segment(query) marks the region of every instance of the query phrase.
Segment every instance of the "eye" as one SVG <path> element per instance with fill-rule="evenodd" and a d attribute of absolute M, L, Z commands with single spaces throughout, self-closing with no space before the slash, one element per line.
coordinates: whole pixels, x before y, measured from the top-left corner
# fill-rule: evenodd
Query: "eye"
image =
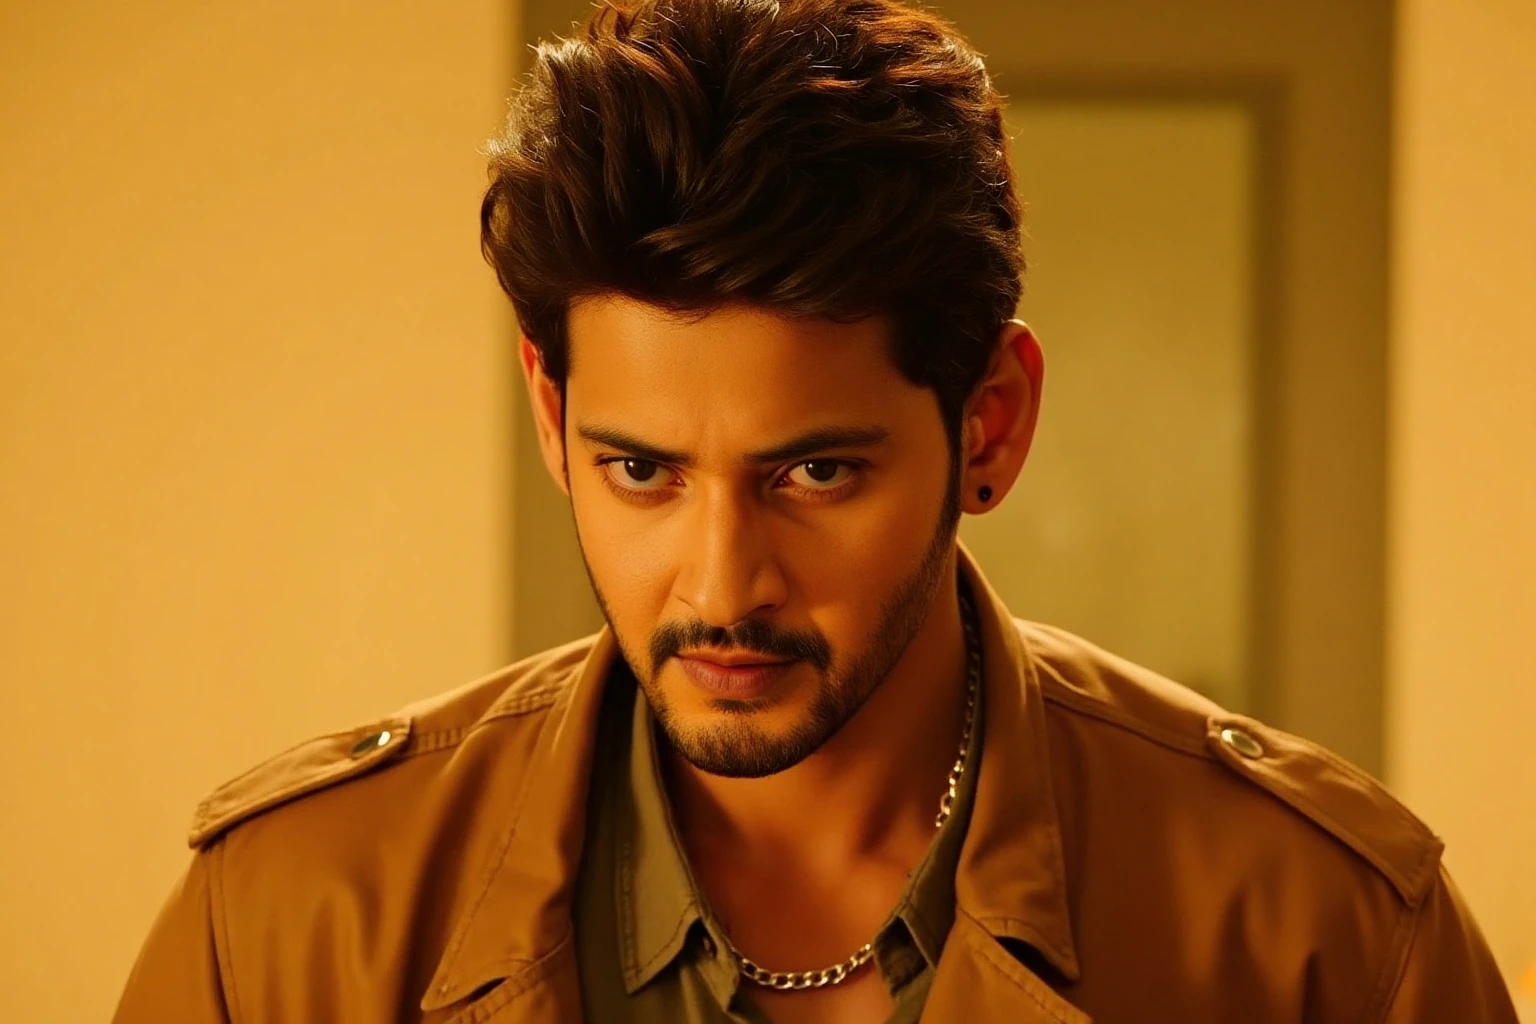
<path fill-rule="evenodd" d="M 667 484 L 668 478 L 659 464 L 643 459 L 627 458 L 609 460 L 603 467 L 604 471 L 615 485 L 623 489 L 639 491 L 651 491 L 659 489 Z"/>
<path fill-rule="evenodd" d="M 817 459 L 797 464 L 785 476 L 798 486 L 813 491 L 835 489 L 848 481 L 854 473 L 854 467 L 845 462 L 828 459 Z"/>

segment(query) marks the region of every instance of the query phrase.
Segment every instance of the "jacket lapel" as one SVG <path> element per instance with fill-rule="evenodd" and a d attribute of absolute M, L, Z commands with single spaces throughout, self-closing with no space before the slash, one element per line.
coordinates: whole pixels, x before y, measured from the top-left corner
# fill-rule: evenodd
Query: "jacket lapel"
<path fill-rule="evenodd" d="M 948 1024 L 955 1021 L 1005 1021 L 1011 1024 L 1091 1024 L 1091 1018 L 1070 1004 L 1008 953 L 989 930 L 961 910 L 948 936 L 921 1017 L 921 1024 Z"/>
<path fill-rule="evenodd" d="M 420 1006 L 426 1013 L 444 1009 L 495 983 L 495 987 L 451 1019 L 454 1024 L 537 1022 L 544 1024 L 580 1024 L 582 1013 L 571 918 L 572 888 L 580 861 L 599 712 L 617 645 L 606 626 L 598 635 L 574 681 L 564 689 L 543 720 L 507 830 L 485 870 L 475 898 L 461 918 Z"/>
<path fill-rule="evenodd" d="M 483 996 L 459 1007 L 443 1024 L 584 1024 L 574 942 L 567 938 L 549 955 L 500 981 Z"/>
<path fill-rule="evenodd" d="M 545 960 L 505 980 L 484 999 L 472 1003 L 447 1024 L 584 1024 L 574 940 L 569 936 Z"/>
<path fill-rule="evenodd" d="M 956 872 L 956 917 L 939 962 L 923 1021 L 969 1020 L 1045 1021 L 1080 1024 L 1089 1020 L 1009 952 L 999 939 L 1024 942 L 1038 952 L 1062 981 L 1076 982 L 1081 974 L 1073 932 L 1058 807 L 1053 786 L 1044 705 L 1031 651 L 1013 618 L 962 543 L 959 548 L 959 572 L 970 587 L 980 619 L 984 684 L 981 757 L 972 811 Z"/>
<path fill-rule="evenodd" d="M 1020 629 L 962 545 L 959 570 L 972 588 L 981 622 L 984 682 L 981 758 L 973 808 L 956 873 L 956 906 L 995 936 L 1019 940 L 1037 949 L 1067 981 L 1077 981 L 1080 971 L 1073 932 L 1060 819 L 1053 781 L 1044 704 L 1033 658 Z"/>

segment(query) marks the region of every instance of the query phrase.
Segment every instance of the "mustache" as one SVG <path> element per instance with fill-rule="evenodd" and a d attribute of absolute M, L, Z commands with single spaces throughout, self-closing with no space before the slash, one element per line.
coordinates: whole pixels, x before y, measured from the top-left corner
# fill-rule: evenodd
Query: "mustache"
<path fill-rule="evenodd" d="M 653 632 L 649 645 L 653 675 L 669 659 L 677 656 L 681 650 L 703 647 L 757 654 L 773 660 L 790 659 L 806 661 L 824 673 L 830 666 L 832 658 L 831 646 L 819 632 L 781 629 L 759 619 L 748 619 L 728 628 L 708 625 L 700 621 L 663 624 Z"/>

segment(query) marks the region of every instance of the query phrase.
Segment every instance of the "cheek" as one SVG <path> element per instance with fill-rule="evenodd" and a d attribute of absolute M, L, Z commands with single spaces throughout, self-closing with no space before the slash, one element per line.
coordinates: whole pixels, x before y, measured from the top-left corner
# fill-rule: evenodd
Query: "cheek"
<path fill-rule="evenodd" d="M 867 495 L 844 513 L 779 545 L 780 551 L 798 594 L 822 614 L 840 620 L 839 627 L 854 635 L 869 632 L 893 592 L 910 578 L 928 553 L 939 518 L 942 490 L 930 501 L 931 487 L 898 488 L 893 486 Z"/>
<path fill-rule="evenodd" d="M 627 628 L 655 622 L 660 614 L 672 576 L 673 544 L 658 516 L 641 514 L 619 504 L 601 483 L 588 479 L 578 481 L 573 473 L 571 492 L 577 532 L 587 565 L 612 614 Z"/>

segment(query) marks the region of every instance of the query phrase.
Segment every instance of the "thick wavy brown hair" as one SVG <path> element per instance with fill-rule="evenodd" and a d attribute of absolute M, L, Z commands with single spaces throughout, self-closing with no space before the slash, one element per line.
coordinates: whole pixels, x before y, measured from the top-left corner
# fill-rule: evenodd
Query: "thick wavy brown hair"
<path fill-rule="evenodd" d="M 894 362 L 906 377 L 936 391 L 954 449 L 964 402 L 984 373 L 1002 322 L 1013 315 L 1021 290 L 1020 213 L 1012 185 L 999 99 L 979 56 L 950 24 L 933 14 L 888 0 L 640 0 L 601 5 L 576 38 L 541 44 L 503 132 L 489 146 L 492 180 L 481 207 L 482 248 L 550 376 L 563 385 L 570 368 L 566 313 L 576 297 L 616 292 L 685 314 L 744 300 L 792 316 L 848 321 L 882 315 L 891 324 Z"/>

